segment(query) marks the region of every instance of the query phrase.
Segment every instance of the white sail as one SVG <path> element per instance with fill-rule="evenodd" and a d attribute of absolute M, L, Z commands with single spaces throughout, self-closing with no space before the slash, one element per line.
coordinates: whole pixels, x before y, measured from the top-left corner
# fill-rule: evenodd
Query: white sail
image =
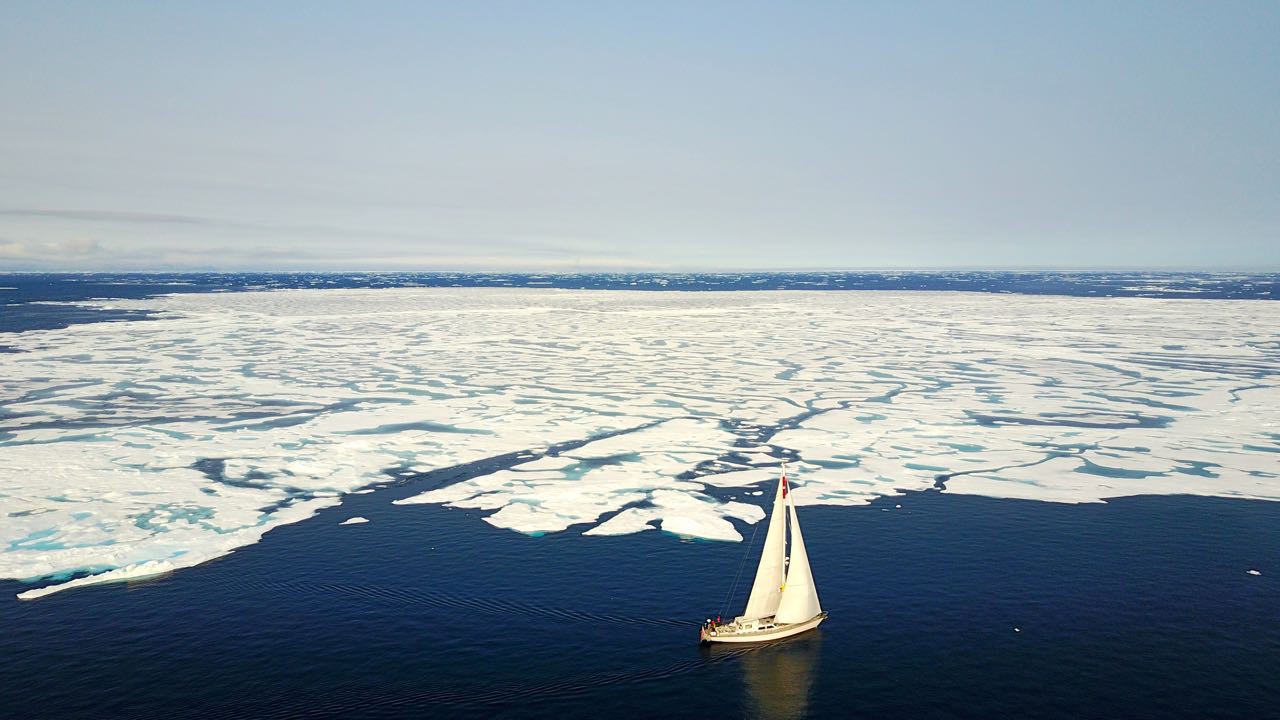
<path fill-rule="evenodd" d="M 778 486 L 760 561 L 746 608 L 742 617 L 746 619 L 758 619 L 773 615 L 778 608 L 781 598 L 785 572 L 785 527 L 786 523 L 784 490 L 785 481 L 785 471 Z"/>
<path fill-rule="evenodd" d="M 775 623 L 797 623 L 809 620 L 821 613 L 821 607 L 811 571 L 803 538 L 792 498 L 788 498 L 787 504 L 790 512 L 791 529 L 791 539 L 790 560 L 780 601 L 776 608 Z"/>

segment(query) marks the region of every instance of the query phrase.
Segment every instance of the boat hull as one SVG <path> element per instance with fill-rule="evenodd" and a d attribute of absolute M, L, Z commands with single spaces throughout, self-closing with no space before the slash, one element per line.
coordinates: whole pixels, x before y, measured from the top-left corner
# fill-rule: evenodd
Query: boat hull
<path fill-rule="evenodd" d="M 811 619 L 797 623 L 773 626 L 767 629 L 745 631 L 739 632 L 732 629 L 732 625 L 722 627 L 712 632 L 703 632 L 701 638 L 702 644 L 728 643 L 755 643 L 772 641 L 794 636 L 813 629 L 828 617 L 826 612 L 822 612 Z"/>

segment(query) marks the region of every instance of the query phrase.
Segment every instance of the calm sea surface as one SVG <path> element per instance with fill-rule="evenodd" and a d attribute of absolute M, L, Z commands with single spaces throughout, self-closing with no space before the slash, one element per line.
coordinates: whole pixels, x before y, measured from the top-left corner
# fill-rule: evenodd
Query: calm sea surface
<path fill-rule="evenodd" d="M 533 538 L 489 527 L 468 512 L 433 506 L 391 506 L 388 501 L 442 480 L 427 479 L 354 497 L 308 521 L 274 530 L 263 542 L 206 565 L 142 583 L 89 587 L 28 603 L 0 600 L 0 703 L 6 717 L 802 717 L 1277 717 L 1280 706 L 1280 504 L 1183 497 L 1147 497 L 1076 506 L 926 493 L 887 499 L 865 508 L 804 508 L 801 516 L 828 620 L 818 632 L 776 645 L 728 650 L 698 648 L 697 622 L 720 608 L 745 551 L 744 544 L 686 542 L 656 531 L 614 538 L 586 538 L 571 533 Z M 337 525 L 352 514 L 370 518 L 366 525 Z M 24 586 L 5 581 L 0 592 L 9 597 Z M 728 608 L 740 608 L 744 586 Z"/>

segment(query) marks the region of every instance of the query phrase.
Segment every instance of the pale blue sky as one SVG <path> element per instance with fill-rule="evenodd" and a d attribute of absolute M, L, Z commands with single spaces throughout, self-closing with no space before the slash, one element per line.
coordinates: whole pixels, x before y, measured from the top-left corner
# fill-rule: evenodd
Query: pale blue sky
<path fill-rule="evenodd" d="M 1277 268 L 1280 250 L 1280 2 L 621 3 L 69 3 L 9 1 L 0 11 L 0 269 L 643 269 L 1080 266 Z"/>

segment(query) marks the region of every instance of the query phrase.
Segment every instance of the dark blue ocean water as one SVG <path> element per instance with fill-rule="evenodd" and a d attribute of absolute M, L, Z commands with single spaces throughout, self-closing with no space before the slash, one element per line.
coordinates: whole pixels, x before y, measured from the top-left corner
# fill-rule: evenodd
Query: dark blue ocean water
<path fill-rule="evenodd" d="M 748 549 L 742 544 L 686 541 L 654 530 L 633 536 L 584 538 L 573 531 L 534 539 L 488 526 L 476 513 L 433 506 L 393 506 L 390 501 L 490 470 L 483 464 L 407 478 L 267 535 L 262 542 L 211 563 L 140 583 L 89 587 L 26 603 L 12 599 L 22 583 L 0 580 L 0 718 L 32 717 L 612 717 L 1071 717 L 1280 718 L 1280 503 L 1189 497 L 1144 497 L 1080 506 L 968 497 L 930 490 L 855 508 L 802 508 L 806 540 L 829 621 L 816 633 L 772 646 L 707 650 L 696 646 L 698 620 L 742 608 L 745 586 L 726 607 L 723 600 Z M 146 319 L 142 316 L 39 302 L 265 288 L 496 284 L 579 287 L 734 289 L 741 285 L 809 289 L 807 277 L 839 278 L 846 288 L 957 289 L 1079 295 L 1148 293 L 1123 287 L 1164 286 L 1163 297 L 1275 297 L 1277 276 L 1074 276 L 984 273 L 750 276 L 179 275 L 1 276 L 0 330 L 60 327 L 79 322 Z M 338 526 L 353 515 L 368 517 L 368 525 Z"/>
<path fill-rule="evenodd" d="M 96 586 L 26 603 L 0 599 L 0 707 L 6 717 L 613 717 L 1058 717 L 1277 717 L 1280 706 L 1280 504 L 1185 497 L 1146 497 L 1080 507 L 922 492 L 860 508 L 806 508 L 801 511 L 814 570 L 829 620 L 815 633 L 774 645 L 724 650 L 697 647 L 697 621 L 720 606 L 745 549 L 741 544 L 684 541 L 656 531 L 608 539 L 565 533 L 535 539 L 487 526 L 470 512 L 434 506 L 392 506 L 389 501 L 457 478 L 446 471 L 347 500 L 308 521 L 274 530 L 261 543 L 194 569 L 131 585 Z M 370 518 L 368 525 L 338 526 L 352 514 Z M 23 586 L 2 581 L 0 595 L 10 597 Z"/>

